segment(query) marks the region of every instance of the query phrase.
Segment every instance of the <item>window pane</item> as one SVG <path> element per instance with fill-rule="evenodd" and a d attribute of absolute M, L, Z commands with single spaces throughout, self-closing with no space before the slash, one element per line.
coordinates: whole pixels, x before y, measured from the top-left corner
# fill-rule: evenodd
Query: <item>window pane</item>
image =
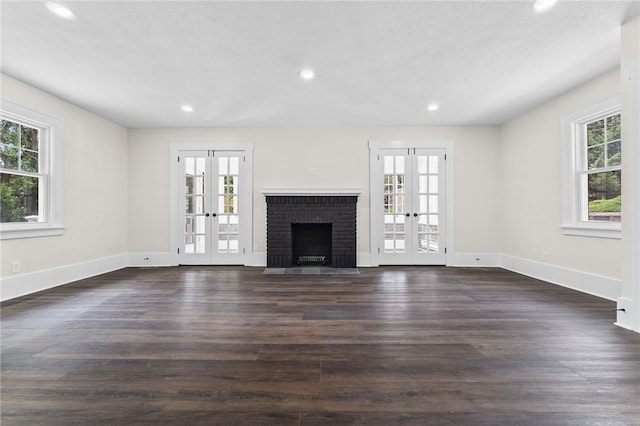
<path fill-rule="evenodd" d="M 195 252 L 198 254 L 202 254 L 206 253 L 206 240 L 204 235 L 197 235 L 196 238 L 196 245 Z"/>
<path fill-rule="evenodd" d="M 195 161 L 195 174 L 200 175 L 205 175 L 205 164 L 206 158 L 196 158 Z"/>
<path fill-rule="evenodd" d="M 429 192 L 433 194 L 437 194 L 439 192 L 438 181 L 438 176 L 436 175 L 431 175 L 433 176 L 429 176 Z"/>
<path fill-rule="evenodd" d="M 194 193 L 197 194 L 202 195 L 200 194 L 205 194 L 205 178 L 200 176 L 195 178 L 195 184 Z"/>
<path fill-rule="evenodd" d="M 35 151 L 38 151 L 38 129 L 32 128 L 25 126 L 21 126 L 21 132 L 20 145 L 22 149 L 27 149 Z"/>
<path fill-rule="evenodd" d="M 229 237 L 229 253 L 238 253 L 239 251 L 239 244 L 238 235 L 234 234 L 230 234 Z"/>
<path fill-rule="evenodd" d="M 38 173 L 38 152 L 29 150 L 22 150 L 21 153 L 20 170 L 28 172 Z"/>
<path fill-rule="evenodd" d="M 603 143 L 604 141 L 604 126 L 606 120 L 603 119 L 587 124 L 587 145 L 590 146 Z"/>
<path fill-rule="evenodd" d="M 184 159 L 185 163 L 185 174 L 188 175 L 194 175 L 195 171 L 195 159 L 193 158 L 186 158 Z"/>
<path fill-rule="evenodd" d="M 427 183 L 428 177 L 429 176 L 424 175 L 420 175 L 419 178 L 419 183 L 418 192 L 421 193 L 427 193 L 428 191 Z"/>
<path fill-rule="evenodd" d="M 420 233 L 422 234 L 418 234 L 418 253 L 425 253 L 429 252 L 429 246 L 428 248 L 429 239 L 428 234 Z"/>
<path fill-rule="evenodd" d="M 15 170 L 19 170 L 18 154 L 18 150 L 15 146 L 9 145 L 0 145 L 0 167 L 7 169 Z"/>
<path fill-rule="evenodd" d="M 437 234 L 430 234 L 429 237 L 429 252 L 433 253 L 437 253 L 440 251 L 439 248 L 439 235 Z"/>
<path fill-rule="evenodd" d="M 605 150 L 604 145 L 596 145 L 588 148 L 588 168 L 589 170 L 597 168 L 605 167 Z"/>
<path fill-rule="evenodd" d="M 620 221 L 621 203 L 621 170 L 607 172 L 593 173 L 588 176 L 588 220 L 599 221 Z"/>
<path fill-rule="evenodd" d="M 396 156 L 395 159 L 395 170 L 397 174 L 404 174 L 404 160 L 405 160 L 404 156 Z"/>
<path fill-rule="evenodd" d="M 0 213 L 2 222 L 36 222 L 42 219 L 38 217 L 38 202 L 39 178 L 34 177 L 6 174 L 0 174 Z"/>
<path fill-rule="evenodd" d="M 205 212 L 205 200 L 203 196 L 196 196 L 195 199 L 196 206 L 196 210 L 195 213 L 202 214 L 206 213 Z"/>
<path fill-rule="evenodd" d="M 607 141 L 612 141 L 616 140 L 621 139 L 621 124 L 620 119 L 622 115 L 618 114 L 617 115 L 611 116 L 607 118 Z"/>
<path fill-rule="evenodd" d="M 614 142 L 608 143 L 606 147 L 607 153 L 607 167 L 621 165 L 621 141 L 618 140 Z"/>
<path fill-rule="evenodd" d="M 16 123 L 10 121 L 4 120 L 0 120 L 0 143 L 7 145 L 18 146 L 19 142 L 20 126 Z"/>
<path fill-rule="evenodd" d="M 418 173 L 421 174 L 426 174 L 427 172 L 427 157 L 425 156 L 418 156 Z"/>
<path fill-rule="evenodd" d="M 397 195 L 396 197 L 395 212 L 398 213 L 404 213 L 405 211 L 405 196 L 403 195 Z"/>
<path fill-rule="evenodd" d="M 419 197 L 419 201 L 418 212 L 422 213 L 427 212 L 428 206 L 427 199 L 429 198 L 425 195 L 420 195 Z"/>
<path fill-rule="evenodd" d="M 193 177 L 187 176 L 185 178 L 185 194 L 188 195 L 193 194 L 192 187 L 193 189 Z"/>
<path fill-rule="evenodd" d="M 237 157 L 230 157 L 229 162 L 230 160 L 229 169 L 229 174 L 236 175 L 240 174 L 239 173 L 239 158 Z"/>
<path fill-rule="evenodd" d="M 219 170 L 218 174 L 220 175 L 224 175 L 228 174 L 228 157 L 220 157 L 218 160 L 219 166 Z"/>
<path fill-rule="evenodd" d="M 392 174 L 394 173 L 393 160 L 394 156 L 384 156 L 384 173 L 387 174 Z"/>
<path fill-rule="evenodd" d="M 436 195 L 430 195 L 429 198 L 429 213 L 439 213 L 438 198 L 440 198 Z"/>
<path fill-rule="evenodd" d="M 195 227 L 193 232 L 199 233 L 203 233 L 205 232 L 206 222 L 205 216 L 199 215 L 201 216 L 196 216 Z"/>
<path fill-rule="evenodd" d="M 438 168 L 438 156 L 429 156 L 429 173 L 432 174 L 437 174 L 439 173 Z"/>

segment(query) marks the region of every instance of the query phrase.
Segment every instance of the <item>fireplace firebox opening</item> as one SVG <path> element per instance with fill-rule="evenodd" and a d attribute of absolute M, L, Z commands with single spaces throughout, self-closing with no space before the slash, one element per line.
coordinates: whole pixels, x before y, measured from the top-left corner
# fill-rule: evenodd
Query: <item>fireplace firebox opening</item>
<path fill-rule="evenodd" d="M 292 259 L 294 264 L 299 266 L 322 265 L 326 266 L 331 264 L 332 254 L 332 223 L 291 223 L 292 247 Z"/>

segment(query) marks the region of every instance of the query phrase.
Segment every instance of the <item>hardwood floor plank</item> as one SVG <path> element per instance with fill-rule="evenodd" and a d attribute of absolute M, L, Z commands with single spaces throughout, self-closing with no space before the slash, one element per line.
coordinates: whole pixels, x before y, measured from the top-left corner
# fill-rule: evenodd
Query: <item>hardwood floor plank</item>
<path fill-rule="evenodd" d="M 210 425 L 352 425 L 566 425 L 599 424 L 640 425 L 640 335 L 614 326 L 614 303 L 503 270 L 484 268 L 404 267 L 362 268 L 360 275 L 264 275 L 261 268 L 231 267 L 179 267 L 171 268 L 129 268 L 80 281 L 1 304 L 1 425 Z"/>

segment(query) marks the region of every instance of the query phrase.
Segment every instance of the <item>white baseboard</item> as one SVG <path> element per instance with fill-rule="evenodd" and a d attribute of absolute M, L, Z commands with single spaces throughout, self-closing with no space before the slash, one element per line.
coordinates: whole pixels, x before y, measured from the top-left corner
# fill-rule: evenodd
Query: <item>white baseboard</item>
<path fill-rule="evenodd" d="M 638 316 L 640 313 L 636 311 L 634 305 L 633 300 L 625 297 L 621 297 L 617 299 L 617 310 L 618 308 L 616 325 L 626 329 L 635 331 L 640 333 L 640 322 Z"/>
<path fill-rule="evenodd" d="M 372 258 L 371 253 L 367 252 L 363 252 L 365 253 L 357 253 L 357 258 L 356 263 L 357 267 L 368 267 L 372 266 Z"/>
<path fill-rule="evenodd" d="M 447 266 L 458 267 L 500 267 L 500 255 L 493 253 L 454 253 L 449 255 L 447 261 Z"/>
<path fill-rule="evenodd" d="M 500 266 L 505 269 L 548 282 L 613 301 L 617 300 L 621 292 L 621 281 L 614 279 L 558 266 L 550 264 L 507 255 L 500 255 Z"/>
<path fill-rule="evenodd" d="M 260 267 L 266 267 L 267 263 L 267 261 L 266 263 L 267 257 L 265 252 L 252 252 L 250 258 L 249 263 L 245 266 Z"/>
<path fill-rule="evenodd" d="M 159 253 L 131 253 L 127 255 L 128 261 L 127 266 L 134 267 L 156 267 L 177 266 L 178 264 L 175 259 L 175 256 L 169 253 L 157 252 Z"/>
<path fill-rule="evenodd" d="M 499 267 L 548 282 L 617 302 L 619 307 L 624 307 L 627 312 L 632 312 L 631 300 L 619 298 L 621 290 L 621 281 L 557 266 L 542 262 L 538 262 L 512 256 L 487 253 L 456 253 L 449 256 L 448 266 L 457 267 L 470 266 Z M 0 300 L 6 300 L 51 288 L 64 284 L 126 267 L 163 266 L 176 266 L 175 256 L 168 253 L 133 253 L 130 254 L 104 258 L 82 263 L 4 278 L 0 287 Z M 266 252 L 251 253 L 249 266 L 266 267 Z M 371 253 L 358 253 L 357 266 L 362 267 L 371 266 Z M 631 315 L 618 315 L 619 326 L 632 329 L 634 322 Z"/>
<path fill-rule="evenodd" d="M 3 278 L 0 287 L 0 300 L 3 301 L 48 289 L 79 280 L 120 269 L 127 267 L 128 260 L 126 255 L 120 255 L 118 256 L 108 257 L 46 270 Z"/>

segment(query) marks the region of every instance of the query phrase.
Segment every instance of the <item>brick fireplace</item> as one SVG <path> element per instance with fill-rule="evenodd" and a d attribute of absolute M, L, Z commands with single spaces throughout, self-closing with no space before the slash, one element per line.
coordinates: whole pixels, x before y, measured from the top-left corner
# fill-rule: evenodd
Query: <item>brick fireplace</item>
<path fill-rule="evenodd" d="M 267 268 L 286 268 L 301 265 L 300 259 L 327 259 L 321 264 L 336 268 L 356 268 L 356 209 L 359 190 L 262 190 L 266 198 L 267 212 Z"/>

